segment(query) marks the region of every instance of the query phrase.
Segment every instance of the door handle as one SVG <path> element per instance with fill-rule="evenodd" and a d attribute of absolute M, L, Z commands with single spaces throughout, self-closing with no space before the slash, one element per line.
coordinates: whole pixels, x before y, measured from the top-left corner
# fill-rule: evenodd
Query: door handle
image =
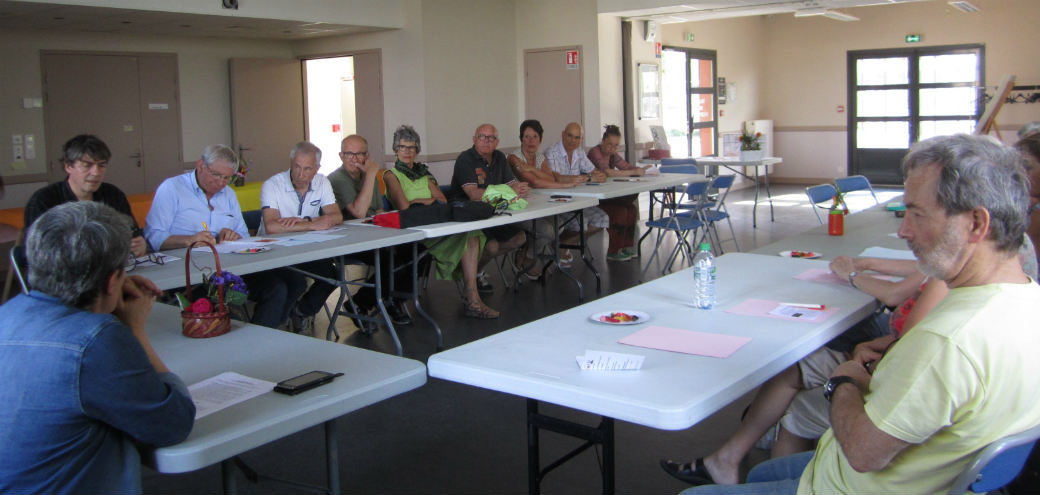
<path fill-rule="evenodd" d="M 140 152 L 136 152 L 128 156 L 131 158 L 136 160 L 136 165 L 139 169 L 142 165 L 141 159 L 144 155 Z"/>

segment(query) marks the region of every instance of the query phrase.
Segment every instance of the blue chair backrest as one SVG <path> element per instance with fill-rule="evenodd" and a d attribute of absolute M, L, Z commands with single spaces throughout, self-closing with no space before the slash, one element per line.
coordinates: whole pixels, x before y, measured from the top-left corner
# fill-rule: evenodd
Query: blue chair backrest
<path fill-rule="evenodd" d="M 835 185 L 843 192 L 847 192 L 861 190 L 871 190 L 871 185 L 868 179 L 861 175 L 852 176 L 843 178 L 836 178 L 834 181 Z"/>
<path fill-rule="evenodd" d="M 954 481 L 949 494 L 960 494 L 965 493 L 969 490 L 976 493 L 981 493 L 997 490 L 1012 481 L 1019 474 L 1026 462 L 1040 434 L 1040 424 L 1030 429 L 1017 434 L 1008 436 L 990 444 L 975 455 L 965 471 Z"/>
<path fill-rule="evenodd" d="M 807 195 L 814 204 L 832 199 L 837 193 L 837 192 L 834 186 L 830 184 L 821 184 L 819 185 L 806 188 Z"/>
<path fill-rule="evenodd" d="M 695 165 L 696 161 L 694 158 L 685 157 L 681 158 L 661 158 L 661 167 L 667 166 L 688 165 Z"/>
<path fill-rule="evenodd" d="M 709 181 L 702 181 L 688 184 L 686 188 L 686 195 L 691 200 L 697 201 L 704 197 L 710 183 Z"/>
<path fill-rule="evenodd" d="M 262 210 L 258 209 L 242 212 L 244 222 L 249 230 L 255 231 L 259 229 L 260 224 L 262 220 Z"/>
<path fill-rule="evenodd" d="M 730 188 L 733 184 L 735 176 L 731 175 L 724 175 L 715 177 L 712 182 L 712 188 L 717 189 L 726 189 Z"/>
<path fill-rule="evenodd" d="M 659 171 L 662 173 L 690 174 L 699 174 L 700 172 L 696 165 L 677 165 L 665 166 L 663 163 Z"/>

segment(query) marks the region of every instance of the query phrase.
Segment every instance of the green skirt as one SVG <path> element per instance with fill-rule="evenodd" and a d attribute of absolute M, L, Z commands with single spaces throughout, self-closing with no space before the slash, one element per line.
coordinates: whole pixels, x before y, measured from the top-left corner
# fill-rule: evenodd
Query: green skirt
<path fill-rule="evenodd" d="M 436 262 L 436 277 L 441 280 L 462 280 L 461 260 L 465 252 L 469 237 L 479 237 L 478 259 L 484 248 L 487 239 L 482 231 L 478 230 L 422 241 Z"/>

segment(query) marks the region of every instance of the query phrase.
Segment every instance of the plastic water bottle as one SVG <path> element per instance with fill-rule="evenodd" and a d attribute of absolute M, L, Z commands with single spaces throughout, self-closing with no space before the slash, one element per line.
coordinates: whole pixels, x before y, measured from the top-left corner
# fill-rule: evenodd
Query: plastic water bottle
<path fill-rule="evenodd" d="M 700 309 L 712 309 L 716 303 L 716 269 L 712 252 L 709 243 L 704 242 L 700 244 L 699 251 L 694 260 L 693 265 L 694 287 L 694 305 Z"/>

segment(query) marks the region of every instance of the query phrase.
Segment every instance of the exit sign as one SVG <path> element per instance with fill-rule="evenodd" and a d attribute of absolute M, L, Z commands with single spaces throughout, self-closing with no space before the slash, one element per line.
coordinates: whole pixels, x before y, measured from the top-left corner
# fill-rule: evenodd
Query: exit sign
<path fill-rule="evenodd" d="M 905 36 L 905 39 L 906 43 L 916 43 L 921 41 L 921 35 L 917 34 L 910 34 Z"/>

